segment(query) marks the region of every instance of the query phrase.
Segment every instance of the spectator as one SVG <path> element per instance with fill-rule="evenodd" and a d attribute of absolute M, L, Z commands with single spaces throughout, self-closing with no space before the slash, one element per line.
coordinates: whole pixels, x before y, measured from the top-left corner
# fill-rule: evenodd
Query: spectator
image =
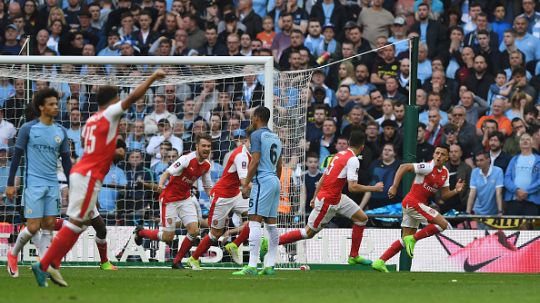
<path fill-rule="evenodd" d="M 91 15 L 91 26 L 100 30 L 103 31 L 105 22 L 108 16 L 108 14 L 102 14 L 100 5 L 96 1 L 88 5 L 88 10 Z"/>
<path fill-rule="evenodd" d="M 370 79 L 372 84 L 384 88 L 385 80 L 391 77 L 397 77 L 399 68 L 399 63 L 394 56 L 394 46 L 388 43 L 385 48 L 381 50 L 382 54 L 382 57 L 377 57 L 373 66 Z"/>
<path fill-rule="evenodd" d="M 505 100 L 498 98 L 493 101 L 491 111 L 491 115 L 484 116 L 480 117 L 477 123 L 476 122 L 477 135 L 482 136 L 482 130 L 481 130 L 484 120 L 491 119 L 497 122 L 499 132 L 500 131 L 507 136 L 512 133 L 512 129 L 510 120 L 504 115 Z"/>
<path fill-rule="evenodd" d="M 376 119 L 376 123 L 377 121 L 381 125 L 383 121 L 388 120 L 396 120 L 396 118 L 394 114 L 393 101 L 390 99 L 385 99 L 383 102 L 382 108 L 383 114 L 380 118 Z"/>
<path fill-rule="evenodd" d="M 309 50 L 310 54 L 315 55 L 313 56 L 318 56 L 318 50 L 319 46 L 324 40 L 323 36 L 321 34 L 322 28 L 321 30 L 321 25 L 317 19 L 310 19 L 308 22 L 308 34 L 305 39 L 304 44 L 305 47 Z"/>
<path fill-rule="evenodd" d="M 134 36 L 138 43 L 139 47 L 141 51 L 141 55 L 147 55 L 150 47 L 154 41 L 156 41 L 159 36 L 156 32 L 152 30 L 151 25 L 153 21 L 152 14 L 148 10 L 143 10 L 139 17 L 139 30 L 135 31 Z"/>
<path fill-rule="evenodd" d="M 350 85 L 350 91 L 351 99 L 365 107 L 366 107 L 370 104 L 370 100 L 369 96 L 370 92 L 374 90 L 375 86 L 369 82 L 369 70 L 366 65 L 361 63 L 356 66 L 355 71 L 355 80 L 356 80 L 354 84 Z"/>
<path fill-rule="evenodd" d="M 325 157 L 320 165 L 320 169 L 324 171 L 331 163 L 335 155 L 340 152 L 343 151 L 348 150 L 346 149 L 350 146 L 348 144 L 349 138 L 343 137 L 345 136 L 341 136 L 337 138 L 335 146 L 336 152 Z"/>
<path fill-rule="evenodd" d="M 432 58 L 443 55 L 444 51 L 448 49 L 446 41 L 447 34 L 447 30 L 440 22 L 429 19 L 429 5 L 424 3 L 423 3 L 418 6 L 417 17 L 417 21 L 411 26 L 410 31 L 418 33 L 420 36 L 420 41 L 427 45 L 428 53 L 428 58 Z"/>
<path fill-rule="evenodd" d="M 513 28 L 515 32 L 515 44 L 517 48 L 525 54 L 525 61 L 527 62 L 539 59 L 540 58 L 538 55 L 540 42 L 537 38 L 527 32 L 528 22 L 526 18 L 519 16 L 514 19 Z M 504 49 L 502 44 L 499 49 L 499 50 L 503 51 Z"/>
<path fill-rule="evenodd" d="M 253 0 L 239 0 L 238 8 L 240 15 L 240 20 L 246 27 L 246 32 L 253 40 L 258 33 L 262 31 L 262 20 L 260 16 L 253 10 Z"/>
<path fill-rule="evenodd" d="M 520 146 L 520 153 L 512 158 L 506 171 L 504 183 L 506 191 L 505 195 L 506 207 L 505 213 L 509 215 L 524 215 L 535 216 L 539 214 L 538 205 L 540 205 L 540 156 L 532 153 L 532 138 L 530 134 L 525 133 L 520 138 L 519 144 Z"/>
<path fill-rule="evenodd" d="M 158 95 L 154 97 L 155 108 L 153 112 L 145 116 L 144 120 L 145 128 L 145 134 L 150 135 L 158 133 L 158 122 L 166 118 L 169 122 L 169 127 L 175 123 L 177 119 L 175 115 L 171 113 L 167 110 L 164 96 Z"/>
<path fill-rule="evenodd" d="M 181 56 L 191 56 L 198 55 L 198 51 L 190 48 L 187 45 L 188 36 L 187 32 L 183 29 L 178 29 L 175 34 L 175 46 L 174 55 Z"/>
<path fill-rule="evenodd" d="M 481 98 L 476 96 L 470 91 L 465 88 L 465 91 L 462 92 L 461 95 L 460 105 L 466 110 L 466 120 L 468 124 L 475 125 L 478 121 L 479 117 L 483 116 L 489 108 L 486 102 Z"/>
<path fill-rule="evenodd" d="M 162 154 L 160 151 L 161 143 L 167 141 L 172 144 L 172 145 L 179 153 L 183 153 L 183 144 L 182 140 L 174 135 L 171 125 L 170 120 L 163 118 L 159 120 L 158 127 L 158 133 L 150 138 L 146 150 L 146 154 L 153 156 L 150 165 L 152 166 L 161 160 Z"/>
<path fill-rule="evenodd" d="M 310 213 L 312 209 L 310 205 L 310 202 L 314 197 L 316 186 L 322 176 L 322 174 L 319 168 L 319 159 L 317 153 L 309 153 L 306 158 L 306 165 L 307 169 L 304 173 L 304 187 L 305 185 L 306 198 L 304 202 L 305 207 L 303 209 L 304 213 L 306 216 Z"/>
<path fill-rule="evenodd" d="M 511 122 L 512 128 L 512 132 L 511 136 L 507 137 L 504 143 L 503 151 L 511 156 L 513 156 L 519 153 L 519 138 L 526 130 L 525 124 L 522 119 L 518 118 L 514 118 Z"/>
<path fill-rule="evenodd" d="M 402 16 L 398 16 L 393 20 L 393 24 L 390 26 L 392 35 L 388 38 L 388 42 L 395 44 L 395 54 L 396 58 L 401 52 L 408 51 L 408 43 L 405 42 L 407 38 L 406 35 L 407 31 L 406 30 L 406 20 Z"/>
<path fill-rule="evenodd" d="M 399 83 L 396 77 L 391 77 L 386 79 L 385 88 L 385 94 L 382 96 L 386 99 L 387 99 L 399 102 L 407 102 L 407 97 L 401 93 L 399 91 Z"/>
<path fill-rule="evenodd" d="M 402 144 L 403 140 L 399 133 L 398 128 L 398 124 L 393 120 L 387 119 L 381 123 L 382 132 L 379 136 L 379 140 L 378 146 L 384 147 L 385 144 L 390 143 L 394 145 L 394 151 L 396 155 L 402 155 Z M 374 151 L 375 155 L 379 155 L 381 151 Z"/>
<path fill-rule="evenodd" d="M 514 94 L 518 92 L 522 92 L 528 95 L 527 99 L 532 99 L 536 96 L 536 92 L 535 88 L 531 86 L 528 82 L 526 75 L 526 70 L 522 67 L 516 67 L 512 72 L 512 78 L 511 80 L 513 84 L 509 94 L 508 95 L 509 98 L 512 98 Z"/>
<path fill-rule="evenodd" d="M 128 120 L 133 121 L 139 120 L 143 121 L 146 116 L 152 112 L 152 107 L 147 105 L 147 96 L 141 98 L 135 102 L 129 110 L 126 116 Z"/>
<path fill-rule="evenodd" d="M 448 123 L 448 114 L 440 109 L 441 105 L 441 98 L 440 94 L 433 92 L 432 92 L 428 94 L 427 99 L 428 110 L 433 110 L 438 112 L 441 120 L 441 125 L 444 125 Z M 419 121 L 429 126 L 429 118 L 428 111 L 424 111 L 419 114 Z M 418 95 L 418 90 L 417 93 Z M 417 100 L 418 102 L 418 97 Z M 422 103 L 418 104 L 419 105 Z"/>
<path fill-rule="evenodd" d="M 183 29 L 187 32 L 188 36 L 187 43 L 187 47 L 191 49 L 199 49 L 203 46 L 206 41 L 205 34 L 199 27 L 197 23 L 197 17 L 192 14 L 183 17 Z"/>
<path fill-rule="evenodd" d="M 4 32 L 4 37 L 3 42 L 0 46 L 0 53 L 4 54 L 5 55 L 19 55 L 22 49 L 20 44 L 17 38 L 17 29 L 16 25 L 12 24 L 9 24 L 6 28 Z"/>
<path fill-rule="evenodd" d="M 335 145 L 337 137 L 336 132 L 336 123 L 332 118 L 328 118 L 324 121 L 322 130 L 323 134 L 320 138 L 314 141 L 310 142 L 309 147 L 309 151 L 318 153 L 321 163 L 329 155 L 336 153 L 336 149 Z"/>
<path fill-rule="evenodd" d="M 150 196 L 151 192 L 144 190 L 141 186 L 141 182 L 149 183 L 153 182 L 153 174 L 148 168 L 144 167 L 143 157 L 142 152 L 138 150 L 135 150 L 130 153 L 124 170 L 126 175 L 127 184 L 127 188 L 124 199 L 119 199 L 117 203 L 117 217 L 120 221 L 120 222 L 128 225 L 136 223 L 128 219 L 128 214 L 133 216 L 132 218 L 139 218 L 138 213 L 144 209 L 145 203 L 154 203 Z"/>
<path fill-rule="evenodd" d="M 115 186 L 127 186 L 127 179 L 125 174 L 123 170 L 118 167 L 115 163 L 111 163 L 110 169 L 109 170 L 103 181 L 103 186 L 98 195 L 99 209 L 100 214 L 105 217 L 115 216 L 117 200 L 118 202 L 121 196 L 121 192 Z"/>
<path fill-rule="evenodd" d="M 444 200 L 446 201 L 439 200 L 439 204 L 442 214 L 452 209 L 459 211 L 464 211 L 467 206 L 467 200 L 469 193 L 469 187 L 471 172 L 471 167 L 462 161 L 463 150 L 460 144 L 450 144 L 449 161 L 445 165 L 449 172 L 449 179 L 450 189 L 453 190 L 458 180 L 463 180 L 465 184 L 463 191 L 449 199 Z"/>
<path fill-rule="evenodd" d="M 474 152 L 478 149 L 477 144 L 478 139 L 476 133 L 475 125 L 468 122 L 465 117 L 466 115 L 466 108 L 460 105 L 456 105 L 452 110 L 451 120 L 452 124 L 456 125 L 458 134 L 459 140 L 462 146 L 469 147 L 470 150 Z"/>
<path fill-rule="evenodd" d="M 492 166 L 489 155 L 484 152 L 479 152 L 475 158 L 477 167 L 472 170 L 470 181 L 470 189 L 467 204 L 466 212 L 470 214 L 483 215 L 503 215 L 503 199 L 504 173 L 502 169 L 496 166 Z M 480 227 L 484 227 L 482 224 Z"/>
<path fill-rule="evenodd" d="M 489 31 L 488 26 L 488 18 L 485 13 L 481 12 L 476 17 L 475 21 L 476 29 L 465 36 L 465 45 L 470 46 L 474 48 L 479 46 L 480 33 L 487 34 L 488 37 L 489 47 L 495 49 L 498 47 L 499 43 L 498 37 L 496 33 L 492 31 Z"/>
<path fill-rule="evenodd" d="M 262 28 L 263 30 L 256 35 L 256 39 L 257 39 L 263 42 L 262 47 L 265 48 L 269 49 L 272 47 L 273 41 L 276 35 L 276 33 L 274 30 L 274 22 L 271 16 L 264 16 L 262 20 Z"/>
<path fill-rule="evenodd" d="M 349 138 L 353 130 L 361 129 L 361 130 L 365 129 L 366 115 L 364 109 L 358 105 L 355 105 L 349 112 L 347 116 L 347 120 L 344 120 L 341 126 L 341 135 L 347 138 Z"/>
<path fill-rule="evenodd" d="M 518 118 L 523 119 L 524 115 L 523 116 L 525 107 L 529 101 L 528 99 L 528 95 L 524 93 L 518 93 L 513 95 L 510 101 L 511 105 L 511 107 L 505 111 L 504 115 L 510 120 L 512 121 L 514 118 Z"/>
<path fill-rule="evenodd" d="M 399 101 L 395 101 L 394 103 L 393 101 L 393 112 L 395 117 L 395 121 L 397 122 L 400 132 L 400 134 L 402 130 L 404 125 L 405 113 L 405 104 Z"/>
<path fill-rule="evenodd" d="M 313 71 L 311 82 L 311 86 L 314 90 L 315 89 L 319 87 L 323 89 L 325 93 L 324 102 L 326 104 L 330 107 L 331 107 L 335 106 L 336 102 L 336 96 L 334 91 L 325 84 L 325 75 L 322 69 L 315 69 L 317 70 Z"/>
<path fill-rule="evenodd" d="M 372 90 L 369 94 L 371 101 L 371 107 L 367 112 L 373 119 L 377 119 L 381 117 L 382 117 L 383 113 L 382 111 L 382 107 L 384 100 L 383 96 L 379 90 Z"/>
<path fill-rule="evenodd" d="M 443 134 L 444 133 L 443 126 L 441 123 L 441 116 L 439 110 L 435 109 L 430 109 L 428 112 L 429 121 L 426 128 L 425 137 L 426 141 L 434 146 L 438 146 L 441 143 Z"/>
<path fill-rule="evenodd" d="M 340 48 L 340 44 L 335 39 L 335 29 L 333 24 L 329 23 L 322 26 L 322 39 L 317 47 L 316 52 L 312 53 L 315 57 L 319 57 L 326 53 L 327 53 L 331 56 L 337 53 Z"/>
<path fill-rule="evenodd" d="M 427 128 L 425 124 L 423 123 L 419 123 L 417 136 L 416 157 L 416 161 L 419 162 L 428 162 L 432 160 L 432 158 L 434 150 L 434 146 L 426 141 L 425 136 L 426 128 Z"/>
<path fill-rule="evenodd" d="M 98 56 L 119 56 L 120 52 L 118 48 L 119 37 L 120 37 L 118 33 L 116 31 L 112 31 L 108 33 L 107 38 L 107 46 L 98 52 Z M 110 66 L 106 66 L 107 71 L 109 72 L 110 70 Z"/>
<path fill-rule="evenodd" d="M 378 182 L 384 182 L 384 188 L 382 192 L 368 192 L 364 195 L 360 205 L 361 209 L 366 209 L 366 205 L 370 209 L 374 209 L 401 201 L 401 188 L 399 188 L 395 197 L 391 199 L 388 199 L 388 191 L 392 184 L 396 173 L 402 161 L 396 159 L 397 153 L 394 145 L 390 143 L 383 144 L 383 146 L 380 159 L 375 160 L 370 166 L 371 184 L 374 184 Z"/>
<path fill-rule="evenodd" d="M 262 105 L 263 101 L 264 93 L 264 89 L 261 83 L 257 79 L 257 75 L 247 75 L 243 77 L 243 81 L 235 83 L 233 90 L 233 95 L 232 97 L 234 101 L 242 101 L 246 108 L 245 114 L 249 117 L 256 107 Z"/>
<path fill-rule="evenodd" d="M 129 134 L 126 139 L 126 144 L 128 152 L 135 150 L 142 150 L 146 149 L 147 142 L 144 130 L 145 128 L 144 121 L 139 119 L 134 121 L 131 132 Z"/>
<path fill-rule="evenodd" d="M 7 99 L 3 105 L 3 109 L 5 110 L 4 117 L 7 122 L 9 122 L 18 128 L 20 118 L 23 116 L 26 103 L 25 90 L 25 79 L 14 79 L 13 82 L 14 93 Z M 12 90 L 9 88 L 8 92 Z M 2 108 L 1 104 L 0 108 Z"/>
<path fill-rule="evenodd" d="M 321 138 L 322 134 L 322 130 L 323 124 L 327 117 L 326 108 L 322 105 L 316 105 L 314 111 L 314 117 L 313 122 L 308 122 L 306 128 L 306 140 L 310 142 Z"/>
<path fill-rule="evenodd" d="M 523 0 L 522 2 L 523 14 L 522 14 L 517 17 L 526 19 L 528 24 L 527 29 L 528 34 L 532 34 L 538 38 L 539 30 L 538 26 L 540 22 L 540 13 L 536 12 L 535 7 L 536 3 L 532 0 Z"/>
<path fill-rule="evenodd" d="M 368 147 L 376 157 L 380 154 L 380 150 L 381 146 L 380 147 L 378 137 L 380 132 L 380 130 L 379 132 L 380 127 L 378 123 L 374 121 L 369 121 L 367 124 L 365 134 L 366 132 L 366 138 L 365 147 Z"/>
<path fill-rule="evenodd" d="M 485 57 L 481 55 L 477 55 L 474 59 L 474 64 L 473 73 L 468 76 L 465 81 L 467 88 L 477 95 L 485 100 L 487 99 L 489 88 L 492 83 L 494 83 L 494 77 L 489 73 L 487 69 L 487 65 Z"/>
<path fill-rule="evenodd" d="M 490 25 L 493 32 L 494 32 L 498 35 L 498 39 L 499 41 L 503 41 L 504 36 L 504 32 L 512 27 L 511 24 L 505 21 L 506 11 L 505 5 L 499 2 L 495 4 L 493 13 L 494 19 L 494 20 Z"/>
<path fill-rule="evenodd" d="M 17 131 L 13 124 L 9 122 L 4 119 L 4 109 L 0 107 L 0 146 L 7 145 L 5 146 L 11 145 L 15 142 L 12 142 L 15 138 Z"/>
<path fill-rule="evenodd" d="M 311 9 L 311 13 L 310 17 L 315 18 L 319 20 L 320 24 L 324 24 L 331 23 L 335 25 L 335 29 L 338 34 L 337 40 L 342 41 L 344 37 L 342 35 L 345 23 L 347 19 L 347 15 L 346 8 L 342 5 L 340 1 L 330 0 L 322 0 L 313 5 Z"/>
<path fill-rule="evenodd" d="M 287 13 L 281 15 L 281 24 L 280 31 L 275 36 L 273 40 L 271 50 L 272 48 L 272 53 L 276 62 L 279 62 L 283 52 L 286 49 L 291 45 L 291 34 L 293 27 L 293 18 L 291 14 Z"/>
<path fill-rule="evenodd" d="M 285 70 L 289 69 L 290 68 L 289 59 L 290 55 L 293 50 L 299 51 L 302 49 L 307 49 L 304 45 L 304 38 L 302 32 L 299 30 L 295 29 L 291 31 L 290 38 L 290 45 L 288 48 L 284 49 L 279 60 L 279 65 L 280 69 Z"/>
<path fill-rule="evenodd" d="M 504 143 L 505 137 L 500 131 L 496 131 L 488 134 L 488 139 L 489 149 L 491 161 L 490 162 L 494 165 L 500 167 L 504 171 L 506 171 L 508 165 L 512 157 L 508 154 L 501 150 Z"/>
<path fill-rule="evenodd" d="M 170 166 L 169 163 L 169 159 L 168 154 L 172 149 L 173 148 L 171 142 L 164 140 L 166 141 L 162 141 L 159 145 L 159 156 L 160 154 L 159 161 L 158 161 L 152 164 L 151 165 L 151 172 L 152 170 L 154 180 L 160 180 L 160 178 L 164 171 Z"/>

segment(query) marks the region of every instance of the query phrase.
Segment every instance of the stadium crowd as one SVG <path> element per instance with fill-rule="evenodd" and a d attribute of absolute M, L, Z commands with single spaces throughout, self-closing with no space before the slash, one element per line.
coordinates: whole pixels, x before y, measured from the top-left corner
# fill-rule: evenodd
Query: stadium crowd
<path fill-rule="evenodd" d="M 540 215 L 540 16 L 538 3 L 533 0 L 513 1 L 367 0 L 223 0 L 105 0 L 99 1 L 15 0 L 8 3 L 0 0 L 0 54 L 5 55 L 27 54 L 23 47 L 28 41 L 30 54 L 49 56 L 272 56 L 281 71 L 301 70 L 339 62 L 314 71 L 309 90 L 310 103 L 307 115 L 306 147 L 308 151 L 305 165 L 290 163 L 286 166 L 291 172 L 282 182 L 306 187 L 305 211 L 310 212 L 309 204 L 318 180 L 335 153 L 347 148 L 347 135 L 357 128 L 365 129 L 366 145 L 362 153 L 360 182 L 366 184 L 384 181 L 385 192 L 354 196 L 364 209 L 376 209 L 400 202 L 400 195 L 389 201 L 387 191 L 401 162 L 405 108 L 409 100 L 409 38 L 420 37 L 416 100 L 419 110 L 417 161 L 430 161 L 435 145 L 450 145 L 450 189 L 461 179 L 466 180 L 467 190 L 448 201 L 435 200 L 442 213 L 452 210 L 485 215 Z M 159 218 L 151 186 L 179 155 L 193 150 L 194 138 L 198 133 L 209 132 L 213 138 L 212 169 L 214 182 L 220 177 L 227 153 L 243 141 L 252 110 L 262 103 L 264 87 L 258 76 L 247 76 L 232 82 L 211 80 L 201 83 L 162 86 L 137 103 L 121 121 L 119 146 L 127 155 L 112 166 L 99 197 L 100 210 L 111 224 L 134 224 L 132 219 Z M 25 79 L 0 79 L 0 193 L 4 191 L 8 170 L 8 152 L 22 123 L 29 120 L 32 113 L 26 106 L 28 99 L 26 91 L 51 86 L 61 93 L 61 113 L 57 120 L 64 125 L 73 143 L 73 161 L 82 154 L 80 133 L 85 119 L 98 109 L 94 99 L 94 87 L 78 83 L 50 83 L 35 80 L 28 89 Z M 65 64 L 62 69 L 88 74 L 93 72 L 91 66 L 76 67 Z M 128 74 L 134 70 L 106 66 L 103 74 Z M 14 205 L 5 199 L 0 202 L 4 208 Z M 201 201 L 209 203 L 203 191 L 199 191 Z M 303 185 L 297 183 L 301 174 L 306 178 Z"/>

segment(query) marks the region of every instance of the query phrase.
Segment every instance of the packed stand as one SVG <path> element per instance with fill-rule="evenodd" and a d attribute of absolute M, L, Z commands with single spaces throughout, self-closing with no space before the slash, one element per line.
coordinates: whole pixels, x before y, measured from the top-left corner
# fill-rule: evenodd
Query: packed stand
<path fill-rule="evenodd" d="M 360 184 L 384 182 L 385 192 L 351 196 L 365 209 L 374 210 L 388 207 L 402 200 L 400 195 L 388 200 L 387 191 L 402 160 L 405 107 L 409 102 L 409 38 L 420 38 L 416 100 L 419 112 L 416 161 L 430 161 L 435 145 L 450 145 L 450 189 L 461 179 L 466 180 L 467 190 L 449 201 L 433 200 L 442 213 L 454 211 L 488 215 L 540 215 L 540 19 L 539 6 L 534 0 L 512 1 L 428 1 L 240 0 L 228 1 L 152 0 L 134 1 L 128 0 L 91 2 L 47 0 L 43 3 L 27 0 L 0 4 L 0 53 L 7 55 L 27 54 L 53 56 L 273 56 L 280 71 L 295 71 L 324 66 L 314 71 L 310 86 L 306 142 L 307 153 L 305 165 L 288 164 L 290 182 L 296 183 L 303 173 L 306 193 L 304 212 L 308 213 L 316 183 L 335 153 L 347 148 L 348 135 L 358 127 L 366 132 L 366 145 L 362 153 Z M 227 153 L 243 139 L 253 109 L 264 102 L 262 77 L 246 76 L 241 79 L 165 86 L 155 89 L 130 110 L 120 125 L 119 149 L 125 149 L 125 157 L 117 159 L 104 181 L 105 187 L 99 196 L 100 210 L 111 224 L 134 224 L 143 219 L 159 220 L 152 185 L 172 161 L 193 149 L 194 139 L 198 133 L 207 132 L 213 137 L 212 169 L 214 182 L 220 176 Z M 26 107 L 27 93 L 49 85 L 61 92 L 61 116 L 57 118 L 66 128 L 73 143 L 73 161 L 82 154 L 80 134 L 85 119 L 98 108 L 92 95 L 96 87 L 75 83 L 32 82 L 30 88 L 24 79 L 0 79 L 0 178 L 2 191 L 8 169 L 8 151 L 21 124 L 30 119 L 32 111 Z M 61 69 L 86 74 L 128 75 L 138 71 L 126 66 L 109 66 L 97 71 L 92 65 L 78 66 L 63 65 Z M 200 191 L 203 215 L 209 199 Z M 3 199 L 3 208 L 15 207 L 13 202 Z M 346 226 L 338 219 L 331 222 L 335 226 Z"/>

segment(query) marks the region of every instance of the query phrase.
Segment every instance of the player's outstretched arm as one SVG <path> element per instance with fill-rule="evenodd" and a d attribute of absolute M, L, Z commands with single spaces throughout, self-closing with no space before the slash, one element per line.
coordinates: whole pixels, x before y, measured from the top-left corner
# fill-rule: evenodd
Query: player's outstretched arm
<path fill-rule="evenodd" d="M 170 177 L 170 173 L 168 171 L 164 171 L 160 178 L 157 190 L 160 192 L 163 191 L 166 180 Z"/>
<path fill-rule="evenodd" d="M 372 186 L 367 186 L 360 184 L 357 183 L 357 181 L 348 181 L 348 189 L 349 191 L 354 193 L 365 192 L 381 192 L 384 190 L 384 186 L 383 182 L 379 182 Z"/>
<path fill-rule="evenodd" d="M 389 198 L 392 199 L 396 196 L 397 190 L 402 179 L 406 172 L 414 172 L 414 165 L 411 163 L 403 163 L 405 164 L 401 164 L 397 171 L 392 185 L 389 189 L 388 194 Z"/>
<path fill-rule="evenodd" d="M 165 78 L 166 74 L 162 69 L 158 69 L 142 83 L 137 86 L 135 90 L 124 99 L 121 104 L 123 110 L 127 110 L 134 103 L 139 99 L 144 96 L 146 92 L 155 81 Z"/>
<path fill-rule="evenodd" d="M 465 181 L 461 179 L 459 179 L 456 184 L 455 189 L 451 190 L 450 191 L 449 187 L 445 187 L 441 188 L 441 198 L 446 201 L 447 200 L 458 194 L 463 190 L 465 185 Z"/>

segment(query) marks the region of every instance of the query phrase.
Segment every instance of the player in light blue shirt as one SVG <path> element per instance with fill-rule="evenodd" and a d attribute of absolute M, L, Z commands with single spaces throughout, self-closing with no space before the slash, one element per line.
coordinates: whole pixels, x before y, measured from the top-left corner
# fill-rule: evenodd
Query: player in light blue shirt
<path fill-rule="evenodd" d="M 264 246 L 268 245 L 268 251 L 264 260 L 264 268 L 258 275 L 271 275 L 275 273 L 274 268 L 279 240 L 279 236 L 276 224 L 280 193 L 280 181 L 282 166 L 282 144 L 277 134 L 271 131 L 267 126 L 271 116 L 269 108 L 258 106 L 252 116 L 252 126 L 255 131 L 250 136 L 252 158 L 248 168 L 248 174 L 246 178 L 246 185 L 253 180 L 249 204 L 249 247 L 250 251 L 249 264 L 240 271 L 232 273 L 235 275 L 257 275 L 257 265 L 261 248 L 262 229 L 261 224 L 263 219 L 269 236 L 268 244 L 264 241 L 262 252 L 266 250 Z M 242 192 L 245 197 L 249 191 L 249 188 L 243 188 Z"/>
<path fill-rule="evenodd" d="M 38 250 L 42 256 L 52 240 L 52 232 L 56 222 L 56 218 L 59 214 L 59 190 L 57 174 L 57 161 L 61 155 L 63 168 L 67 178 L 71 167 L 70 150 L 66 131 L 61 125 L 54 122 L 54 118 L 59 114 L 59 97 L 56 91 L 47 87 L 39 91 L 34 95 L 33 104 L 35 110 L 39 112 L 39 118 L 24 124 L 20 129 L 17 138 L 6 190 L 6 196 L 10 199 L 14 198 L 16 190 L 14 180 L 22 155 L 25 154 L 25 165 L 24 176 L 25 180 L 23 196 L 24 213 L 27 227 L 19 234 L 12 251 L 8 255 L 8 268 L 12 277 L 18 277 L 17 256 L 22 248 L 41 228 L 42 232 L 37 244 Z"/>

